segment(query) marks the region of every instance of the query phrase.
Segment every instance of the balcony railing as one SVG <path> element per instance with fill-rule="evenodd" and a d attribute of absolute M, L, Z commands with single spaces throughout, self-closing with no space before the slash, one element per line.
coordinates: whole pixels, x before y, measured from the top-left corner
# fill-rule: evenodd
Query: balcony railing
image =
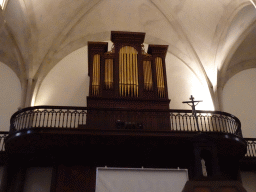
<path fill-rule="evenodd" d="M 216 111 L 197 111 L 197 118 L 194 117 L 191 110 L 157 110 L 153 109 L 149 110 L 137 110 L 118 108 L 109 109 L 103 108 L 72 107 L 50 106 L 36 106 L 22 109 L 14 114 L 11 119 L 10 133 L 24 129 L 35 128 L 64 128 L 68 129 L 81 128 L 115 129 L 142 129 L 146 131 L 149 130 L 160 130 L 176 132 L 218 132 L 227 133 L 242 137 L 241 126 L 239 119 L 232 115 L 224 112 Z"/>
<path fill-rule="evenodd" d="M 247 152 L 245 156 L 247 158 L 256 158 L 256 138 L 245 138 L 245 139 L 247 143 Z"/>
<path fill-rule="evenodd" d="M 5 151 L 5 138 L 8 136 L 9 132 L 1 131 L 0 132 L 0 152 Z"/>

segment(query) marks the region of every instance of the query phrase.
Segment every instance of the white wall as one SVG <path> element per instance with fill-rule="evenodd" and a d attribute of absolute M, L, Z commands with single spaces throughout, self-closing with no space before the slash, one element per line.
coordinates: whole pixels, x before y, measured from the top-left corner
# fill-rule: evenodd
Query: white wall
<path fill-rule="evenodd" d="M 247 191 L 248 192 L 255 192 L 256 190 L 256 173 L 254 172 L 241 172 L 241 176 L 243 185 L 244 187 Z"/>
<path fill-rule="evenodd" d="M 249 69 L 241 72 L 232 77 L 226 84 L 224 87 L 222 96 L 223 102 L 223 110 L 232 114 L 238 117 L 242 123 L 242 127 L 243 137 L 256 138 L 256 130 L 255 132 L 256 124 L 256 117 L 255 119 L 256 109 L 256 69 Z"/>
<path fill-rule="evenodd" d="M 21 87 L 20 82 L 18 78 L 14 72 L 6 65 L 0 62 L 0 131 L 9 131 L 10 123 L 10 119 L 12 114 L 17 111 L 21 103 Z"/>
<path fill-rule="evenodd" d="M 87 50 L 87 46 L 79 49 L 73 52 L 67 56 L 56 65 L 48 74 L 43 81 L 38 93 L 35 103 L 35 105 L 48 105 L 69 106 L 86 106 L 86 96 L 88 96 L 89 88 L 88 63 L 87 54 L 88 56 Z"/>
<path fill-rule="evenodd" d="M 214 108 L 210 93 L 208 87 L 202 84 L 196 76 L 189 68 L 188 66 L 187 66 L 176 57 L 169 53 L 168 53 L 166 57 L 166 63 L 167 79 L 168 91 L 169 99 L 171 99 L 170 108 L 171 109 L 192 109 L 186 104 L 182 104 L 183 101 L 189 101 L 190 95 L 191 97 L 192 94 L 196 101 L 197 100 L 203 100 L 203 102 L 199 103 L 196 108 L 196 109 L 201 110 L 214 110 Z"/>

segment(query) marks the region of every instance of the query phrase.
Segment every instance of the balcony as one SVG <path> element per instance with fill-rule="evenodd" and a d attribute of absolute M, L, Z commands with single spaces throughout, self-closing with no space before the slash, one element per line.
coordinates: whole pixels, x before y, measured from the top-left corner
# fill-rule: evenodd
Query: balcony
<path fill-rule="evenodd" d="M 37 106 L 22 109 L 14 114 L 11 119 L 10 134 L 20 132 L 24 130 L 45 128 L 44 129 L 90 129 L 103 129 L 107 130 L 122 129 L 137 129 L 147 131 L 153 131 L 162 130 L 173 133 L 177 132 L 190 133 L 200 132 L 211 133 L 223 133 L 242 138 L 241 125 L 239 119 L 232 115 L 224 112 L 216 111 L 197 111 L 197 121 L 191 110 L 159 110 L 155 109 L 143 110 L 137 110 L 122 108 L 98 108 L 76 107 L 44 106 Z"/>
<path fill-rule="evenodd" d="M 200 133 L 205 133 L 216 139 L 218 145 L 222 150 L 235 156 L 239 154 L 245 155 L 246 149 L 246 141 L 242 138 L 241 125 L 239 119 L 232 115 L 224 112 L 214 111 L 197 111 L 197 120 L 193 115 L 191 110 L 159 110 L 155 109 L 145 110 L 137 110 L 121 108 L 101 108 L 44 106 L 37 106 L 22 109 L 14 114 L 11 119 L 11 123 L 9 135 L 6 139 L 6 148 L 11 153 L 34 152 L 41 149 L 52 149 L 67 146 L 76 148 L 99 144 L 104 145 L 127 145 L 133 142 L 135 149 L 137 145 L 139 146 L 164 146 L 169 148 L 169 150 L 173 150 L 174 146 L 178 147 L 180 150 L 187 151 L 190 145 L 190 140 L 196 135 Z M 237 150 L 232 150 L 234 144 Z"/>

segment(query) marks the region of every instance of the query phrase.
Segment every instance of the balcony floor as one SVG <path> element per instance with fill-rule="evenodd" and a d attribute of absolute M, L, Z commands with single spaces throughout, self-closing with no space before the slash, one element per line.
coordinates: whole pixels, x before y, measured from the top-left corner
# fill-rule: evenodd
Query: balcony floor
<path fill-rule="evenodd" d="M 144 166 L 153 167 L 176 167 L 187 167 L 193 155 L 193 145 L 192 141 L 194 137 L 201 134 L 197 132 L 148 131 L 136 130 L 108 130 L 86 129 L 71 129 L 49 128 L 36 128 L 18 131 L 9 135 L 6 141 L 6 151 L 10 154 L 30 154 L 34 159 L 36 154 L 40 154 L 38 157 L 45 161 L 43 157 L 56 156 L 69 159 L 67 155 L 82 161 L 89 161 L 92 163 L 103 166 L 107 165 L 120 166 L 130 165 L 134 167 Z M 215 140 L 220 155 L 224 156 L 226 155 L 241 158 L 246 152 L 246 145 L 242 138 L 230 134 L 210 132 L 206 134 Z M 143 159 L 138 165 L 136 159 Z"/>

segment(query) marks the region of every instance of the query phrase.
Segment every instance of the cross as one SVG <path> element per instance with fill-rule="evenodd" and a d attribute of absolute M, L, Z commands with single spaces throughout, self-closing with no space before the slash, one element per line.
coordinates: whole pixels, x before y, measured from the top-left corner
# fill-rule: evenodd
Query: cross
<path fill-rule="evenodd" d="M 192 107 L 192 115 L 194 115 L 196 121 L 197 127 L 197 131 L 199 131 L 199 126 L 197 117 L 196 112 L 195 106 L 199 104 L 199 102 L 203 102 L 201 101 L 195 101 L 193 96 L 191 94 L 191 97 L 189 99 L 192 101 L 185 101 L 181 103 L 186 103 L 190 106 Z"/>

